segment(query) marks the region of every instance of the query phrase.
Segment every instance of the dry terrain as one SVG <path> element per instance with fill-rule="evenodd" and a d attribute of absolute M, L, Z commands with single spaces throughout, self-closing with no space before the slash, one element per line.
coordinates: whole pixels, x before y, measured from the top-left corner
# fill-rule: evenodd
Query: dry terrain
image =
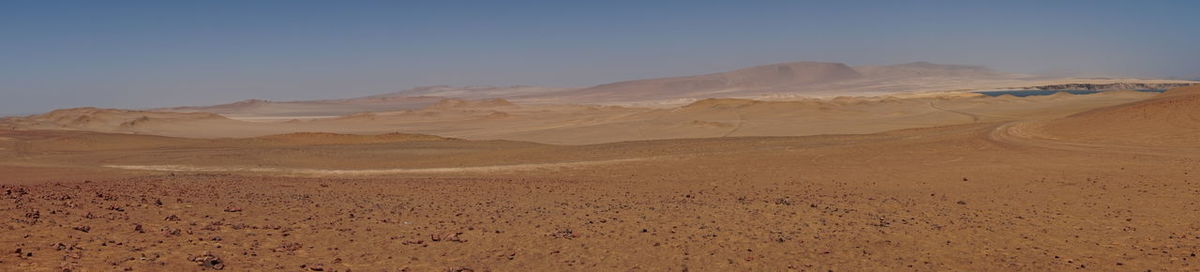
<path fill-rule="evenodd" d="M 1194 271 L 1200 267 L 1200 88 L 1192 86 L 1159 94 L 1120 92 L 1076 96 L 872 98 L 778 102 L 718 99 L 667 109 L 511 105 L 500 101 L 451 101 L 413 111 L 335 120 L 251 124 L 210 114 L 77 109 L 13 121 L 0 138 L 0 271 L 192 271 L 216 269 L 235 271 L 788 271 L 1048 271 Z M 325 122 L 348 122 L 342 132 L 359 132 L 353 123 L 373 119 L 405 132 L 369 135 L 297 132 Z M 491 119 L 473 119 L 498 108 L 508 115 Z M 208 130 L 211 137 L 171 137 Z M 234 137 L 223 133 L 244 129 L 254 132 Z"/>

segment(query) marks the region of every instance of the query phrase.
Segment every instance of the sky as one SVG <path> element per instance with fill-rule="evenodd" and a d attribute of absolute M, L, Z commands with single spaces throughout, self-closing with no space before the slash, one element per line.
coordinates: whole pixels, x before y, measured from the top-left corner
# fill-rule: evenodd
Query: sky
<path fill-rule="evenodd" d="M 244 1 L 68 1 L 0 0 L 0 115 L 31 114 L 59 108 L 86 106 L 132 108 L 217 104 L 246 99 L 297 100 L 352 97 L 391 92 L 425 85 L 531 85 L 565 87 L 586 86 L 624 80 L 717 72 L 749 66 L 792 61 L 827 61 L 857 65 L 923 62 L 981 65 L 1008 72 L 1074 75 L 1200 78 L 1200 1 L 633 1 L 342 1 L 266 0 Z"/>

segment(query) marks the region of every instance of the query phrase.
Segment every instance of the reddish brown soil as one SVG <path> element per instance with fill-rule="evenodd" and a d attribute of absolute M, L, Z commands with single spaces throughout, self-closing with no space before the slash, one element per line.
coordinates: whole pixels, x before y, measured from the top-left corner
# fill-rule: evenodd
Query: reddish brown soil
<path fill-rule="evenodd" d="M 791 271 L 1009 271 L 1014 270 L 1147 271 L 1200 270 L 1200 154 L 1190 142 L 1164 141 L 1140 146 L 1055 133 L 1038 122 L 1024 120 L 905 130 L 865 135 L 684 139 L 564 146 L 512 142 L 418 141 L 322 145 L 269 145 L 125 135 L 134 145 L 114 134 L 8 131 L 0 143 L 0 271 L 188 271 L 212 269 L 235 271 Z M 113 165 L 194 167 L 192 171 L 144 171 L 116 169 Z M 1152 132 L 1158 135 L 1189 133 L 1167 127 Z"/>

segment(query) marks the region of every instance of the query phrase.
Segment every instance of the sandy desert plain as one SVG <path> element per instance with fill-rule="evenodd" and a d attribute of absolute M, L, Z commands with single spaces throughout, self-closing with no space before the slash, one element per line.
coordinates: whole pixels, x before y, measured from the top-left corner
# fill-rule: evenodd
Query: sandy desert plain
<path fill-rule="evenodd" d="M 786 63 L 706 75 L 621 82 L 582 89 L 535 87 L 427 87 L 389 95 L 337 100 L 280 102 L 253 100 L 215 106 L 141 110 L 81 108 L 0 119 L 0 271 L 936 271 L 1200 271 L 1200 88 L 1191 82 L 1102 79 L 1031 79 L 969 67 L 919 63 L 891 66 L 855 67 L 826 63 Z M 1123 87 L 1174 84 L 1164 93 L 1113 90 L 1087 95 L 987 96 L 965 91 L 1070 83 Z"/>

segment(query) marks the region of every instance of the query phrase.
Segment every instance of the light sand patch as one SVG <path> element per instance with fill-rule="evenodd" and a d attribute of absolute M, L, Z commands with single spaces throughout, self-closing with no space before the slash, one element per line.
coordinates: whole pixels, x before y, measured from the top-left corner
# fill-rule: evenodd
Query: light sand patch
<path fill-rule="evenodd" d="M 571 162 L 487 166 L 459 167 L 425 168 L 362 169 L 322 169 L 300 168 L 252 167 L 226 166 L 161 165 L 105 165 L 102 167 L 130 170 L 166 171 L 189 172 L 246 172 L 330 176 L 367 175 L 414 174 L 477 172 L 515 171 L 532 170 L 543 170 L 600 165 L 650 160 L 648 158 L 635 158 L 631 159 L 625 159 Z"/>
<path fill-rule="evenodd" d="M 314 116 L 238 116 L 228 115 L 227 118 L 240 121 L 255 122 L 278 122 L 294 120 L 305 120 L 328 119 L 332 118 L 341 117 L 336 115 Z"/>

